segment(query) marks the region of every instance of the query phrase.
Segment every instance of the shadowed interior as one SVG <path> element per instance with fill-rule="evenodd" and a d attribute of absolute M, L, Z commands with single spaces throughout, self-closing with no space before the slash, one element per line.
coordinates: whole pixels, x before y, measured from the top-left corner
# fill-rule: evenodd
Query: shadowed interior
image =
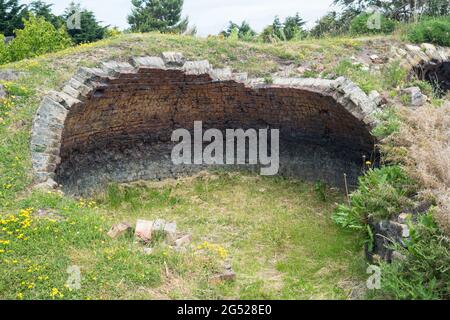
<path fill-rule="evenodd" d="M 68 192 L 81 193 L 113 181 L 121 182 L 176 177 L 194 173 L 206 167 L 198 165 L 173 166 L 170 156 L 174 144 L 171 140 L 172 131 L 181 127 L 192 131 L 195 121 L 203 121 L 203 128 L 230 129 L 267 128 L 280 130 L 280 175 L 297 177 L 312 181 L 320 180 L 339 187 L 343 186 L 343 173 L 348 175 L 350 185 L 354 185 L 363 165 L 363 156 L 371 158 L 374 148 L 374 141 L 367 127 L 329 95 L 311 91 L 266 84 L 251 88 L 235 81 L 214 81 L 207 75 L 188 75 L 180 70 L 143 69 L 137 74 L 122 74 L 116 78 L 107 79 L 83 102 L 72 107 L 65 120 L 60 153 L 61 161 L 56 170 L 56 179 Z"/>

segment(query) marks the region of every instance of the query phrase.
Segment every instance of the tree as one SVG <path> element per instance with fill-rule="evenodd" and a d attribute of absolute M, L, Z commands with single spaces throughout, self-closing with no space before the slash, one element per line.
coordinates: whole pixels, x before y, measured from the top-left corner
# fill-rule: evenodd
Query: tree
<path fill-rule="evenodd" d="M 333 11 L 328 13 L 317 21 L 316 22 L 315 26 L 312 28 L 310 32 L 311 36 L 316 37 L 321 37 L 329 35 L 334 36 L 339 34 L 340 27 L 338 21 L 338 16 L 337 12 Z"/>
<path fill-rule="evenodd" d="M 388 34 L 393 32 L 396 26 L 396 22 L 393 20 L 387 18 L 383 15 L 380 16 L 380 28 L 376 29 L 374 28 L 370 29 L 368 26 L 368 22 L 372 14 L 364 12 L 354 18 L 351 22 L 350 28 L 350 32 L 355 35 L 377 34 L 382 33 Z"/>
<path fill-rule="evenodd" d="M 82 9 L 80 3 L 71 2 L 68 7 L 65 11 L 62 17 L 66 21 L 76 13 L 78 13 L 80 18 L 80 28 L 71 28 L 67 31 L 71 37 L 76 44 L 93 42 L 99 40 L 104 39 L 106 36 L 108 26 L 104 27 L 97 21 L 94 13 L 86 9 Z"/>
<path fill-rule="evenodd" d="M 387 17 L 395 19 L 399 21 L 417 21 L 418 18 L 422 16 L 440 16 L 449 14 L 449 0 L 393 0 L 389 1 L 375 0 L 334 0 L 335 4 L 341 5 L 346 8 L 351 8 L 363 11 L 371 7 L 378 7 Z"/>
<path fill-rule="evenodd" d="M 341 34 L 346 33 L 350 30 L 350 26 L 353 19 L 361 13 L 361 11 L 357 9 L 353 8 L 348 8 L 339 14 L 334 11 L 328 13 L 317 21 L 315 26 L 311 29 L 310 34 L 314 37 L 332 36 L 336 36 Z"/>
<path fill-rule="evenodd" d="M 286 40 L 298 39 L 302 37 L 305 33 L 303 26 L 307 23 L 300 17 L 299 13 L 296 13 L 296 15 L 292 17 L 287 17 L 285 20 L 283 29 Z"/>
<path fill-rule="evenodd" d="M 270 43 L 280 41 L 288 41 L 301 38 L 306 32 L 303 28 L 306 22 L 300 17 L 299 12 L 294 16 L 287 16 L 283 24 L 278 16 L 275 17 L 273 23 L 264 29 L 260 36 L 263 42 L 268 42 Z"/>
<path fill-rule="evenodd" d="M 57 28 L 59 28 L 64 25 L 64 20 L 60 17 L 54 14 L 53 13 L 51 7 L 52 9 L 53 4 L 47 4 L 40 0 L 37 0 L 32 2 L 28 5 L 28 9 L 34 16 L 38 17 L 42 17 L 47 21 L 51 23 Z"/>
<path fill-rule="evenodd" d="M 276 16 L 272 24 L 272 28 L 274 36 L 280 40 L 286 40 L 283 28 L 283 25 L 280 20 L 278 16 Z"/>
<path fill-rule="evenodd" d="M 228 28 L 220 33 L 227 38 L 229 38 L 236 33 L 236 37 L 241 40 L 248 41 L 252 40 L 257 34 L 246 21 L 244 21 L 239 25 L 231 21 L 230 20 Z"/>
<path fill-rule="evenodd" d="M 30 15 L 28 19 L 24 19 L 24 28 L 16 30 L 16 36 L 6 48 L 8 61 L 16 61 L 41 55 L 45 53 L 61 50 L 70 46 L 71 42 L 70 36 L 67 33 L 65 28 L 56 29 L 53 25 L 42 17 L 37 17 Z"/>
<path fill-rule="evenodd" d="M 188 18 L 181 20 L 181 16 L 184 0 L 132 0 L 133 7 L 132 12 L 128 17 L 128 22 L 131 26 L 131 30 L 135 32 L 149 32 L 153 31 L 182 33 L 185 32 L 188 26 Z"/>
<path fill-rule="evenodd" d="M 27 11 L 25 5 L 19 5 L 18 0 L 0 0 L 0 34 L 7 36 L 13 36 L 16 29 L 22 29 L 24 25 L 22 19 L 26 17 Z"/>

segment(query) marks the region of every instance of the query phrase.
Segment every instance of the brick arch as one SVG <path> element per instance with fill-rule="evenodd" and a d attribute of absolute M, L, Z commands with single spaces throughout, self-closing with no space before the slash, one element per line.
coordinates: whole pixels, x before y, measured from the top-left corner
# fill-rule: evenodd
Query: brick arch
<path fill-rule="evenodd" d="M 405 44 L 402 48 L 392 48 L 393 57 L 395 60 L 400 59 L 405 69 L 409 71 L 409 78 L 427 81 L 444 96 L 450 89 L 450 48 L 437 46 L 427 43 L 423 43 L 420 45 Z"/>
<path fill-rule="evenodd" d="M 180 173 L 164 164 L 165 160 L 156 158 L 167 150 L 163 145 L 168 143 L 173 130 L 179 128 L 192 128 L 194 121 L 202 120 L 206 127 L 223 129 L 230 128 L 279 128 L 286 145 L 309 146 L 301 152 L 315 154 L 307 162 L 298 154 L 293 155 L 294 163 L 307 166 L 304 173 L 299 169 L 301 177 L 311 180 L 318 178 L 334 184 L 342 175 L 347 160 L 354 165 L 352 178 L 356 180 L 358 166 L 362 155 L 368 155 L 373 151 L 374 141 L 369 132 L 373 125 L 376 106 L 356 85 L 344 78 L 333 80 L 293 78 L 276 78 L 268 83 L 262 79 L 249 79 L 245 73 L 233 73 L 229 68 L 213 69 L 207 61 L 186 61 L 181 53 L 168 52 L 159 57 L 136 57 L 127 62 L 104 62 L 97 68 L 80 68 L 76 75 L 58 92 L 50 92 L 43 100 L 34 119 L 31 141 L 32 160 L 35 179 L 38 184 L 53 186 L 60 184 L 80 188 L 84 180 L 91 188 L 96 179 L 103 182 L 111 181 L 127 181 L 143 179 L 159 179 Z M 340 164 L 333 168 L 334 156 Z M 317 146 L 323 147 L 326 153 L 317 151 Z M 327 159 L 327 149 L 334 155 Z M 291 151 L 287 149 L 285 157 L 290 157 Z"/>

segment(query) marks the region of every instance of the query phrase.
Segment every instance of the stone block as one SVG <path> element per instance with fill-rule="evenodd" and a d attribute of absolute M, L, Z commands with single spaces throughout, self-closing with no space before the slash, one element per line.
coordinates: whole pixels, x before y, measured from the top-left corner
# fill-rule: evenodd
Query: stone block
<path fill-rule="evenodd" d="M 136 238 L 142 241 L 146 242 L 150 241 L 152 237 L 153 223 L 152 221 L 142 220 L 138 220 L 136 224 L 135 234 Z"/>
<path fill-rule="evenodd" d="M 214 81 L 215 80 L 224 81 L 231 80 L 233 75 L 232 72 L 231 68 L 223 68 L 221 69 L 212 69 L 210 72 L 210 74 Z"/>
<path fill-rule="evenodd" d="M 108 61 L 110 62 L 105 62 L 101 64 L 102 68 L 102 69 L 107 75 L 112 77 L 116 77 L 123 73 L 131 73 L 135 72 L 135 71 L 134 67 L 130 64 L 126 62 Z"/>
<path fill-rule="evenodd" d="M 132 58 L 131 62 L 135 67 L 142 68 L 147 68 L 164 69 L 165 65 L 163 59 L 159 57 L 151 57 L 148 56 L 144 57 L 136 57 Z"/>
<path fill-rule="evenodd" d="M 184 64 L 183 69 L 186 74 L 190 75 L 194 75 L 209 74 L 211 71 L 211 66 L 207 60 L 203 60 L 201 61 L 188 61 Z"/>
<path fill-rule="evenodd" d="M 0 84 L 0 99 L 5 98 L 7 94 L 6 90 L 2 84 Z"/>
<path fill-rule="evenodd" d="M 228 270 L 221 274 L 213 276 L 209 279 L 209 283 L 212 284 L 216 285 L 221 283 L 224 282 L 232 282 L 236 280 L 236 275 L 234 271 L 230 270 Z"/>

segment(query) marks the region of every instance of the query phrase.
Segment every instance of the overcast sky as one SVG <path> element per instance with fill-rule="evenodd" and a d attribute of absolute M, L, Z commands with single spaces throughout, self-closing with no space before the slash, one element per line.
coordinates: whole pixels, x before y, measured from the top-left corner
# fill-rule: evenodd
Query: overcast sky
<path fill-rule="evenodd" d="M 274 16 L 278 15 L 282 19 L 289 15 L 293 15 L 298 11 L 303 18 L 308 22 L 308 26 L 312 26 L 316 20 L 330 10 L 333 0 L 184 0 L 183 16 L 189 16 L 191 25 L 196 25 L 200 35 L 216 34 L 223 30 L 228 24 L 229 20 L 239 23 L 245 20 L 250 23 L 252 27 L 258 31 L 273 21 Z M 105 24 L 113 25 L 123 29 L 128 28 L 127 20 L 127 16 L 131 11 L 131 0 L 78 0 L 84 7 L 95 12 L 97 18 Z M 45 2 L 54 4 L 53 11 L 58 14 L 61 14 L 71 0 L 43 0 Z M 33 0 L 22 0 L 21 3 L 29 3 Z"/>

